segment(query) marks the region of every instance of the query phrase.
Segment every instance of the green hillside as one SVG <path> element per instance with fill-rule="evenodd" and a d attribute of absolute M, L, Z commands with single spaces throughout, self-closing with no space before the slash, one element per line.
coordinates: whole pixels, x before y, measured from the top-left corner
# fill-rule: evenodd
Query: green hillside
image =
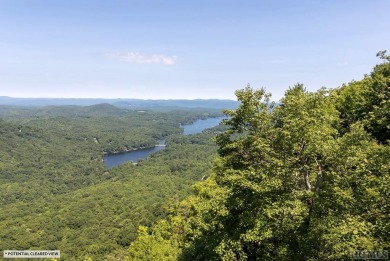
<path fill-rule="evenodd" d="M 114 168 L 109 171 L 99 173 L 100 178 L 95 178 L 95 184 L 86 184 L 81 188 L 65 194 L 41 197 L 37 196 L 29 202 L 24 203 L 20 201 L 3 206 L 0 216 L 0 249 L 26 249 L 30 248 L 49 249 L 60 249 L 64 260 L 79 260 L 87 256 L 91 257 L 95 260 L 103 260 L 104 256 L 127 247 L 136 238 L 138 225 L 150 226 L 158 220 L 165 217 L 182 200 L 191 193 L 191 185 L 195 182 L 201 180 L 202 176 L 210 172 L 211 163 L 216 151 L 216 146 L 212 144 L 210 140 L 211 134 L 201 134 L 196 137 L 188 138 L 184 137 L 179 139 L 170 141 L 166 150 L 135 166 L 127 164 Z M 26 184 L 32 184 L 34 180 L 29 180 Z"/>
<path fill-rule="evenodd" d="M 195 112 L 183 111 L 172 111 L 168 113 L 128 111 L 104 104 L 85 107 L 74 106 L 35 108 L 13 108 L 7 112 L 17 117 L 6 117 L 0 121 L 0 207 L 0 249 L 61 249 L 63 260 L 79 260 L 89 256 L 102 261 L 104 256 L 127 247 L 135 239 L 138 225 L 150 226 L 158 220 L 167 216 L 171 208 L 191 193 L 191 185 L 210 170 L 211 162 L 216 152 L 216 146 L 211 142 L 212 132 L 189 137 L 179 136 L 182 132 L 179 123 L 189 123 L 199 118 L 222 115 L 220 112 L 200 110 Z M 168 147 L 162 152 L 135 166 L 130 163 L 106 171 L 103 160 L 103 152 L 113 152 L 127 149 L 154 146 L 161 137 L 168 137 Z M 24 110 L 35 112 L 26 115 Z"/>

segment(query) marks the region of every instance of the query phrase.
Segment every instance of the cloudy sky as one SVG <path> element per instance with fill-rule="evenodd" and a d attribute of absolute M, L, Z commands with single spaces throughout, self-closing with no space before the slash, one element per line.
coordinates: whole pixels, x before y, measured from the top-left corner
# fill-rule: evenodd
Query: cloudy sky
<path fill-rule="evenodd" d="M 234 99 L 234 91 L 250 83 L 253 88 L 266 87 L 273 95 L 274 100 L 280 99 L 287 88 L 298 82 L 304 84 L 310 90 L 315 90 L 323 86 L 334 88 L 343 83 L 361 79 L 380 60 L 375 56 L 378 51 L 390 48 L 390 1 L 386 0 L 295 0 L 263 0 L 249 1 L 214 0 L 140 1 L 120 0 L 0 0 L 0 96 L 27 97 L 62 97 L 180 99 L 213 98 Z"/>

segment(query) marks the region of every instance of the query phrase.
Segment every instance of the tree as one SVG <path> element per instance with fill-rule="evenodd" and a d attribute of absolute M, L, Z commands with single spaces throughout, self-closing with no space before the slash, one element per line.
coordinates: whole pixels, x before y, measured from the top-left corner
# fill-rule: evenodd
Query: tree
<path fill-rule="evenodd" d="M 388 165 L 382 157 L 384 148 L 371 139 L 361 124 L 351 124 L 349 132 L 343 134 L 338 132 L 339 120 L 333 98 L 325 88 L 312 93 L 306 91 L 301 84 L 297 84 L 286 92 L 280 106 L 274 107 L 264 89 L 254 90 L 248 87 L 236 93 L 241 105 L 236 111 L 226 111 L 232 118 L 224 122 L 230 127 L 227 131 L 217 137 L 220 157 L 215 166 L 213 175 L 204 183 L 197 185 L 198 202 L 195 206 L 198 214 L 189 221 L 195 229 L 189 234 L 190 244 L 183 252 L 182 259 L 203 260 L 336 260 L 349 257 L 349 252 L 357 248 L 372 249 L 387 245 L 382 225 L 386 223 L 383 218 L 386 212 L 386 206 L 381 206 L 386 197 L 386 192 L 380 184 L 385 181 Z"/>
<path fill-rule="evenodd" d="M 332 93 L 335 99 L 337 109 L 340 113 L 342 131 L 346 132 L 353 123 L 362 122 L 366 130 L 376 138 L 378 142 L 385 143 L 390 139 L 390 56 L 386 55 L 386 51 L 380 51 L 377 55 L 383 62 L 375 66 L 371 74 L 365 76 L 363 80 L 359 81 L 355 81 L 343 86 Z"/>

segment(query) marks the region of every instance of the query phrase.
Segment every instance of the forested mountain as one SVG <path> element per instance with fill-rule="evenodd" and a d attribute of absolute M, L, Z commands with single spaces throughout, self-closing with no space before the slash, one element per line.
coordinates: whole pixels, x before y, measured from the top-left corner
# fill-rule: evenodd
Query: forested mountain
<path fill-rule="evenodd" d="M 213 156 L 216 152 L 216 147 L 210 140 L 212 133 L 205 133 L 189 137 L 181 137 L 173 138 L 168 141 L 169 145 L 163 153 L 155 154 L 149 159 L 134 166 L 130 163 L 112 169 L 108 171 L 95 172 L 98 177 L 94 179 L 95 184 L 83 184 L 82 188 L 58 195 L 39 195 L 27 202 L 18 201 L 11 204 L 5 204 L 1 206 L 0 221 L 0 249 L 61 249 L 61 260 L 81 260 L 85 257 L 89 257 L 95 260 L 103 260 L 105 256 L 114 256 L 123 249 L 128 247 L 137 235 L 137 229 L 139 225 L 150 226 L 158 220 L 165 217 L 175 209 L 179 202 L 191 193 L 191 185 L 209 173 Z M 30 190 L 25 187 L 35 183 L 43 185 L 39 180 L 29 179 L 23 186 L 22 194 Z M 99 163 L 94 163 L 102 167 Z"/>
<path fill-rule="evenodd" d="M 28 114 L 23 117 L 24 112 L 6 121 L 0 119 L 1 165 L 0 179 L 2 180 L 0 187 L 0 204 L 21 201 L 31 200 L 37 197 L 68 192 L 101 180 L 104 168 L 103 161 L 103 152 L 119 152 L 124 150 L 151 147 L 157 144 L 158 139 L 169 135 L 182 133 L 179 123 L 188 123 L 198 118 L 221 115 L 220 113 L 207 111 L 191 113 L 184 111 L 176 111 L 169 113 L 145 112 L 141 113 L 127 111 L 124 115 L 122 110 L 110 105 L 97 105 L 92 107 L 104 112 L 99 115 L 89 107 L 68 107 L 53 111 L 50 116 L 35 118 Z M 87 111 L 91 113 L 79 117 L 73 116 L 73 113 L 79 115 Z M 120 114 L 112 114 L 113 107 L 115 111 Z M 104 116 L 112 113 L 111 117 Z"/>
<path fill-rule="evenodd" d="M 5 113 L 4 118 L 0 120 L 0 232 L 0 249 L 61 249 L 63 260 L 79 260 L 87 256 L 100 260 L 113 251 L 128 246 L 135 238 L 138 225 L 151 226 L 157 219 L 165 217 L 171 204 L 176 204 L 191 192 L 190 186 L 209 171 L 212 158 L 216 151 L 216 147 L 210 140 L 212 133 L 206 133 L 191 137 L 168 137 L 165 152 L 135 166 L 130 163 L 108 170 L 104 166 L 102 153 L 154 146 L 160 138 L 182 133 L 180 123 L 189 123 L 197 119 L 217 116 L 221 116 L 221 112 L 204 110 L 188 111 L 172 111 L 168 113 L 123 110 L 107 104 L 86 107 L 72 106 L 33 108 L 13 108 Z"/>
<path fill-rule="evenodd" d="M 379 255 L 387 255 L 380 250 L 388 250 L 390 245 L 389 200 L 390 174 L 389 120 L 390 106 L 390 57 L 383 51 L 377 55 L 384 61 L 361 81 L 355 81 L 333 90 L 323 88 L 315 92 L 307 92 L 301 83 L 289 88 L 278 107 L 270 101 L 270 95 L 264 89 L 256 90 L 249 87 L 235 92 L 241 104 L 237 110 L 225 111 L 232 118 L 225 122 L 229 129 L 216 137 L 219 157 L 209 178 L 195 186 L 196 195 L 188 198 L 176 208 L 176 213 L 157 223 L 150 232 L 147 227 L 140 227 L 138 239 L 130 245 L 127 260 L 349 260 L 356 251 L 378 250 Z"/>
<path fill-rule="evenodd" d="M 220 126 L 196 135 L 183 136 L 179 123 L 188 123 L 200 118 L 220 116 L 222 112 L 201 109 L 160 111 L 123 109 L 107 104 L 87 106 L 55 106 L 32 108 L 9 106 L 0 107 L 0 249 L 59 249 L 63 260 L 344 260 L 357 250 L 388 250 L 390 234 L 389 212 L 390 132 L 390 57 L 384 52 L 379 52 L 383 61 L 361 80 L 352 82 L 335 89 L 323 89 L 309 93 L 301 83 L 289 88 L 279 103 L 271 103 L 271 96 L 263 89 L 255 90 L 249 86 L 236 92 L 239 108 L 224 111 L 229 118 Z M 163 137 L 167 137 L 167 148 L 134 165 L 129 163 L 107 170 L 102 161 L 104 152 L 118 152 L 134 148 L 152 147 Z"/>
<path fill-rule="evenodd" d="M 67 140 L 98 143 L 100 148 L 106 152 L 118 152 L 132 149 L 150 147 L 154 146 L 158 139 L 173 134 L 178 134 L 182 132 L 178 125 L 190 123 L 199 118 L 203 118 L 221 116 L 222 112 L 215 110 L 197 110 L 193 111 L 181 110 L 174 110 L 166 112 L 144 111 L 137 111 L 121 109 L 108 104 L 99 104 L 90 106 L 51 106 L 38 108 L 8 107 L 4 107 L 0 114 L 4 119 L 17 125 L 17 129 L 22 132 L 24 126 L 33 127 L 56 135 L 61 139 L 65 138 Z"/>
<path fill-rule="evenodd" d="M 0 181 L 0 206 L 21 201 L 26 202 L 34 200 L 41 197 L 45 198 L 53 194 L 61 194 L 93 183 L 101 179 L 101 174 L 104 170 L 104 166 L 100 163 L 101 159 L 100 150 L 93 142 L 72 140 L 47 130 L 24 125 L 15 124 L 0 120 L 0 142 L 1 146 L 0 155 Z"/>

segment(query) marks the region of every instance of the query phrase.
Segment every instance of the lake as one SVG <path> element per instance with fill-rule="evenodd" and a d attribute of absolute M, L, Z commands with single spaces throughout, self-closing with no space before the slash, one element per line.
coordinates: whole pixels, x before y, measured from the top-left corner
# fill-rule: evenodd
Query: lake
<path fill-rule="evenodd" d="M 114 167 L 129 161 L 136 163 L 140 160 L 146 159 L 148 155 L 159 151 L 165 149 L 165 139 L 162 139 L 157 146 L 151 148 L 134 150 L 120 153 L 112 154 L 104 154 L 104 162 L 107 169 Z M 183 129 L 183 134 L 188 135 L 200 133 L 204 130 L 213 127 L 218 126 L 221 121 L 227 117 L 219 117 L 213 118 L 201 119 L 197 120 L 191 124 L 185 125 L 180 125 Z"/>
<path fill-rule="evenodd" d="M 221 121 L 227 117 L 217 117 L 215 118 L 199 119 L 192 123 L 193 124 L 184 125 L 180 126 L 184 129 L 184 135 L 187 135 L 201 133 L 203 130 L 217 126 L 218 126 Z"/>

